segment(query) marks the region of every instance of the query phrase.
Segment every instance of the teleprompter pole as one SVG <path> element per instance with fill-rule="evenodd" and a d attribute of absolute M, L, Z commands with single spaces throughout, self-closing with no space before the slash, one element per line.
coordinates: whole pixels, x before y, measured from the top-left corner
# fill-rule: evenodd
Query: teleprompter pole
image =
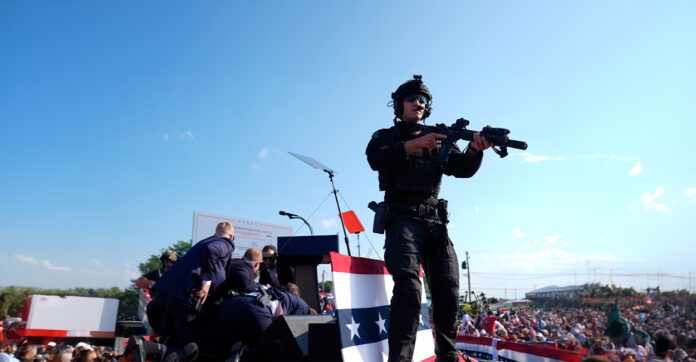
<path fill-rule="evenodd" d="M 289 151 L 290 154 L 311 166 L 316 169 L 319 169 L 328 173 L 332 186 L 333 192 L 337 206 L 344 234 L 344 238 L 349 256 L 352 256 L 351 253 L 348 239 L 343 216 L 341 211 L 339 202 L 337 196 L 337 190 L 336 190 L 333 178 L 334 174 L 333 170 L 310 157 L 290 152 Z"/>
<path fill-rule="evenodd" d="M 333 174 L 334 173 L 329 170 L 323 170 L 328 173 L 332 186 L 333 192 L 337 206 L 344 234 L 344 238 L 347 249 L 348 255 L 352 257 L 349 244 L 349 239 L 348 239 L 345 227 L 344 221 L 339 202 L 337 196 L 337 192 L 338 192 L 335 187 L 333 179 Z"/>

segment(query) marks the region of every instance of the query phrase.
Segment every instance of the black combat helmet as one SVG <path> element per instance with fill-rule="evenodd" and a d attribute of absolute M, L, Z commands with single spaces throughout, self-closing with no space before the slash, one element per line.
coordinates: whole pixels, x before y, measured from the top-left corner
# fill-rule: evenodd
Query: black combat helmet
<path fill-rule="evenodd" d="M 428 101 L 425 107 L 423 118 L 424 120 L 431 114 L 432 108 L 431 106 L 432 96 L 427 87 L 422 81 L 422 75 L 413 75 L 413 79 L 407 81 L 399 86 L 396 91 L 391 94 L 392 102 L 394 109 L 394 114 L 399 118 L 403 113 L 403 97 L 415 93 L 424 95 Z"/>

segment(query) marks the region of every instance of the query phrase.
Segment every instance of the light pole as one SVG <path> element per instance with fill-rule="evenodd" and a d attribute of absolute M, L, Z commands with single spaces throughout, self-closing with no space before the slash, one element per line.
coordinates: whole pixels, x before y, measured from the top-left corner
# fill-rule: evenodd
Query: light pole
<path fill-rule="evenodd" d="M 468 288 L 467 300 L 470 304 L 471 302 L 471 292 L 470 277 L 470 273 L 469 254 L 467 250 L 466 252 L 466 259 L 467 260 L 462 263 L 462 269 L 463 269 L 467 270 Z"/>

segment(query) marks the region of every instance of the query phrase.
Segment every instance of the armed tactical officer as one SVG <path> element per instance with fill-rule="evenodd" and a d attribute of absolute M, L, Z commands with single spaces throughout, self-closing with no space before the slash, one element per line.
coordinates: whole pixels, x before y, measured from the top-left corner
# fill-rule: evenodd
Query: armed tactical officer
<path fill-rule="evenodd" d="M 390 307 L 389 328 L 389 361 L 412 361 L 416 335 L 419 326 L 421 309 L 421 284 L 419 278 L 419 266 L 423 267 L 431 295 L 435 336 L 435 351 L 438 361 L 458 361 L 458 353 L 455 347 L 459 284 L 458 277 L 458 261 L 446 227 L 447 222 L 446 200 L 438 199 L 442 174 L 464 178 L 472 177 L 481 165 L 484 150 L 491 146 L 478 132 L 463 153 L 454 145 L 451 150 L 446 163 L 437 163 L 440 146 L 438 140 L 447 137 L 436 133 L 424 133 L 412 125 L 420 124 L 431 114 L 432 95 L 422 81 L 420 75 L 414 75 L 414 79 L 404 82 L 391 96 L 395 115 L 393 127 L 375 132 L 367 147 L 366 154 L 371 168 L 379 173 L 379 186 L 381 191 L 385 191 L 384 203 L 379 206 L 386 211 L 385 226 L 385 264 L 395 283 Z"/>

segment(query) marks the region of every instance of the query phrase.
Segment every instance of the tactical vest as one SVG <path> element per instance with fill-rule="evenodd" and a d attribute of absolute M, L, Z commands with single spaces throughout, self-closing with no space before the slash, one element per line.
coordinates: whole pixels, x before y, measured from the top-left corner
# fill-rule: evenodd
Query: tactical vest
<path fill-rule="evenodd" d="M 439 145 L 438 148 L 432 151 L 423 150 L 423 149 L 408 155 L 406 160 L 391 168 L 379 170 L 378 174 L 380 191 L 387 191 L 429 193 L 436 196 L 439 194 L 442 176 L 442 166 L 436 162 L 439 154 Z M 400 141 L 406 141 L 417 137 L 409 134 L 400 135 L 397 127 L 391 127 L 388 133 L 389 140 L 388 144 L 393 144 Z"/>

